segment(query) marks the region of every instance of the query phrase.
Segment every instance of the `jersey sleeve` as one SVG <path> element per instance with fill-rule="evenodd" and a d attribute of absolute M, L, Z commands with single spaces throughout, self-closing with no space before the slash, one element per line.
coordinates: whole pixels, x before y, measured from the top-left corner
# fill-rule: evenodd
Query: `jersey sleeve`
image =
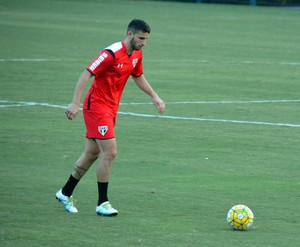
<path fill-rule="evenodd" d="M 94 76 L 104 71 L 111 66 L 112 66 L 115 58 L 113 52 L 107 50 L 103 50 L 88 66 L 87 69 L 90 73 L 94 75 Z"/>
<path fill-rule="evenodd" d="M 143 73 L 143 66 L 142 61 L 142 57 L 141 55 L 140 59 L 138 59 L 137 63 L 134 68 L 131 74 L 132 76 L 137 77 L 141 76 Z"/>

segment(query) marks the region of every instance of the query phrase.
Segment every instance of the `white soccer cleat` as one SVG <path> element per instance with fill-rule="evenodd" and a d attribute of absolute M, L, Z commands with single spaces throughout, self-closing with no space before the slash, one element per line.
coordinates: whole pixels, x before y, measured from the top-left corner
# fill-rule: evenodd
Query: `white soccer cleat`
<path fill-rule="evenodd" d="M 56 194 L 56 198 L 59 202 L 63 203 L 67 212 L 73 213 L 77 213 L 78 211 L 76 207 L 74 205 L 74 200 L 72 196 L 70 197 L 66 196 L 62 194 L 62 190 L 59 190 Z"/>
<path fill-rule="evenodd" d="M 100 205 L 96 207 L 96 212 L 98 215 L 107 216 L 116 216 L 118 213 L 118 211 L 112 207 L 112 205 L 107 201 L 105 202 Z"/>

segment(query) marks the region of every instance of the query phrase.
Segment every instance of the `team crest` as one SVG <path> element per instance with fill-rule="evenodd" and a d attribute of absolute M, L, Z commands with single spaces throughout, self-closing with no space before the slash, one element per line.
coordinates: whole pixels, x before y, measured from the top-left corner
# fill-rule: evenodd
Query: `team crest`
<path fill-rule="evenodd" d="M 108 129 L 108 126 L 98 126 L 98 130 L 101 135 L 103 136 L 107 133 Z"/>
<path fill-rule="evenodd" d="M 136 59 L 133 59 L 132 62 L 133 68 L 135 68 L 138 62 L 138 61 L 137 57 Z"/>

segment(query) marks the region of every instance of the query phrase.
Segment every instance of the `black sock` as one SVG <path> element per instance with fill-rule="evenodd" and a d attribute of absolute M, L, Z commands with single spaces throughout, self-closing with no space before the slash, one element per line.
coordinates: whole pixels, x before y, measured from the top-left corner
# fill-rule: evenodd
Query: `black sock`
<path fill-rule="evenodd" d="M 62 189 L 62 194 L 69 197 L 72 195 L 73 191 L 77 184 L 78 184 L 79 180 L 75 179 L 71 174 L 67 182 L 63 188 Z"/>
<path fill-rule="evenodd" d="M 108 189 L 108 182 L 102 183 L 103 182 L 98 182 L 98 191 L 99 197 L 97 206 L 101 205 L 104 202 L 108 201 L 107 193 Z"/>

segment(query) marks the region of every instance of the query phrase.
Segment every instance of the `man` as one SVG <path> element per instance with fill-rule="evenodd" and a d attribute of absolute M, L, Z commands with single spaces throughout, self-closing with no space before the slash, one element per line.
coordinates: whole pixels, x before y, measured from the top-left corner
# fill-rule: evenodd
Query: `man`
<path fill-rule="evenodd" d="M 134 19 L 129 24 L 127 30 L 127 35 L 124 41 L 115 43 L 103 50 L 89 65 L 82 73 L 77 83 L 72 103 L 68 107 L 65 113 L 67 117 L 71 120 L 75 119 L 78 113 L 82 94 L 92 76 L 94 77 L 92 85 L 85 98 L 83 105 L 83 114 L 86 127 L 86 143 L 85 150 L 77 161 L 73 171 L 63 188 L 56 193 L 56 198 L 64 204 L 66 211 L 73 213 L 77 213 L 78 211 L 73 202 L 72 194 L 77 184 L 101 154 L 101 158 L 97 170 L 98 190 L 99 194 L 96 209 L 97 215 L 110 216 L 114 216 L 119 213 L 109 202 L 107 194 L 111 167 L 117 153 L 117 145 L 114 130 L 118 108 L 123 90 L 130 75 L 138 86 L 143 91 L 151 97 L 154 104 L 158 109 L 160 113 L 164 113 L 165 107 L 164 102 L 152 88 L 143 74 L 142 57 L 142 47 L 145 46 L 151 30 L 148 24 L 142 20 Z"/>

